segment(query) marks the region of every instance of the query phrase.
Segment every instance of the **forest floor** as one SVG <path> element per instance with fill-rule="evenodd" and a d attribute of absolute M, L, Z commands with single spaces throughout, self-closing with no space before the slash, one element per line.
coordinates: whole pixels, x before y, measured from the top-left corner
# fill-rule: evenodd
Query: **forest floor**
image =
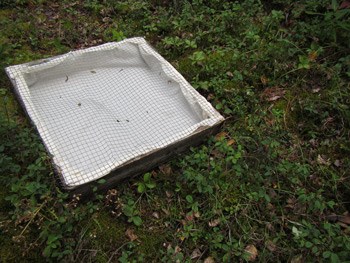
<path fill-rule="evenodd" d="M 269 1 L 169 0 L 77 1 L 18 0 L 14 1 L 0 0 L 0 262 L 44 262 L 48 261 L 85 262 L 274 262 L 349 262 L 350 256 L 350 87 L 350 1 L 289 1 L 275 0 Z M 106 192 L 96 192 L 91 200 L 82 202 L 77 198 L 71 199 L 57 187 L 49 157 L 38 136 L 15 99 L 11 85 L 4 71 L 5 66 L 18 64 L 116 40 L 142 35 L 227 119 L 220 133 L 207 139 L 201 146 L 193 148 L 144 175 L 123 181 L 116 187 Z"/>

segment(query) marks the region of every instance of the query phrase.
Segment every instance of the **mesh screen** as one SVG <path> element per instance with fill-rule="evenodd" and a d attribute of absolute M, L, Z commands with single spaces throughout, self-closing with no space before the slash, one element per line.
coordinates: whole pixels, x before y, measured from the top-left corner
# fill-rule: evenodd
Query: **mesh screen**
<path fill-rule="evenodd" d="M 49 59 L 8 67 L 6 71 L 12 82 L 23 106 L 37 129 L 58 170 L 64 187 L 68 189 L 99 179 L 127 162 L 181 140 L 195 133 L 201 127 L 211 127 L 222 121 L 223 117 L 163 58 L 142 38 L 133 38 L 116 43 L 109 43 L 95 47 L 75 51 Z"/>

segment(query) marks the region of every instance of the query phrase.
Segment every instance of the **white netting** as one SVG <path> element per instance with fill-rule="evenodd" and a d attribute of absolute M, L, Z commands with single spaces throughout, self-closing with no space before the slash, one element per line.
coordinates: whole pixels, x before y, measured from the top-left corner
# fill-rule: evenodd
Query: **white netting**
<path fill-rule="evenodd" d="M 110 43 L 82 50 L 75 51 L 56 57 L 40 61 L 9 67 L 6 70 L 24 107 L 40 134 L 60 174 L 64 187 L 71 189 L 88 182 L 101 178 L 128 161 L 188 137 L 200 127 L 210 127 L 222 121 L 223 117 L 163 58 L 149 46 L 143 38 L 134 38 L 115 43 Z"/>

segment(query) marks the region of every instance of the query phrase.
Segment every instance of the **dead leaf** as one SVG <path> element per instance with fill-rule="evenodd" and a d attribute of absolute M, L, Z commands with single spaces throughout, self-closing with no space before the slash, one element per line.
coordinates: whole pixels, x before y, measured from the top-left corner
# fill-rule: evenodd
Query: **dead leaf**
<path fill-rule="evenodd" d="M 318 146 L 318 142 L 314 139 L 310 139 L 312 140 L 309 140 L 309 142 L 312 146 L 316 148 Z"/>
<path fill-rule="evenodd" d="M 173 195 L 173 193 L 167 190 L 165 191 L 167 198 L 171 198 Z"/>
<path fill-rule="evenodd" d="M 312 89 L 312 93 L 318 93 L 321 89 L 321 88 L 317 86 L 318 87 L 316 87 Z"/>
<path fill-rule="evenodd" d="M 334 161 L 334 164 L 336 167 L 340 167 L 341 165 L 340 161 L 338 159 Z"/>
<path fill-rule="evenodd" d="M 267 229 L 272 232 L 275 232 L 275 228 L 274 227 L 271 223 L 267 223 L 266 226 Z"/>
<path fill-rule="evenodd" d="M 172 172 L 171 166 L 166 164 L 164 165 L 159 166 L 159 168 L 161 172 L 162 173 L 166 175 L 170 175 Z"/>
<path fill-rule="evenodd" d="M 315 61 L 317 57 L 318 56 L 317 51 L 311 51 L 308 55 L 308 59 L 311 61 Z"/>
<path fill-rule="evenodd" d="M 294 256 L 291 261 L 291 263 L 302 263 L 303 261 L 303 255 L 299 254 L 299 255 Z"/>
<path fill-rule="evenodd" d="M 191 259 L 195 259 L 200 257 L 202 255 L 201 251 L 197 248 L 196 249 L 195 248 L 191 254 Z"/>
<path fill-rule="evenodd" d="M 338 217 L 338 221 L 348 225 L 350 225 L 350 215 L 348 214 L 346 215 L 340 216 Z"/>
<path fill-rule="evenodd" d="M 175 249 L 175 253 L 177 253 L 181 252 L 182 249 L 178 246 L 176 246 Z"/>
<path fill-rule="evenodd" d="M 269 239 L 266 243 L 266 246 L 269 251 L 272 252 L 276 251 L 276 247 L 277 248 L 275 244 L 270 240 Z"/>
<path fill-rule="evenodd" d="M 188 213 L 188 215 L 187 213 L 185 217 L 187 221 L 193 221 L 194 217 L 194 214 L 192 213 Z"/>
<path fill-rule="evenodd" d="M 334 121 L 334 117 L 329 117 L 327 118 L 323 121 L 323 123 L 322 128 L 325 129 L 328 125 L 333 123 Z"/>
<path fill-rule="evenodd" d="M 343 228 L 348 229 L 349 227 L 349 225 L 339 222 L 337 224 Z"/>
<path fill-rule="evenodd" d="M 268 194 L 272 200 L 273 199 L 274 199 L 278 196 L 275 190 L 274 189 L 277 189 L 279 186 L 279 184 L 275 182 L 272 182 L 272 185 L 273 189 L 270 189 L 268 190 Z"/>
<path fill-rule="evenodd" d="M 228 71 L 227 73 L 226 71 L 227 76 L 232 77 L 234 76 L 232 72 Z"/>
<path fill-rule="evenodd" d="M 318 164 L 329 166 L 330 164 L 329 160 L 328 160 L 323 156 L 319 154 L 317 157 L 317 163 L 320 163 Z"/>
<path fill-rule="evenodd" d="M 345 224 L 350 225 L 350 214 L 346 213 L 348 214 L 343 215 L 339 215 L 333 214 L 327 216 L 327 218 L 329 221 L 341 223 Z"/>
<path fill-rule="evenodd" d="M 270 88 L 266 88 L 262 94 L 261 97 L 268 101 L 275 101 L 281 98 L 285 95 L 286 91 L 286 90 L 276 87 L 272 87 Z"/>
<path fill-rule="evenodd" d="M 209 256 L 210 257 L 207 257 L 204 261 L 204 263 L 215 263 L 214 259 L 213 258 Z"/>
<path fill-rule="evenodd" d="M 125 233 L 125 235 L 131 240 L 129 241 L 133 241 L 139 238 L 138 237 L 136 234 L 135 234 L 133 229 L 128 228 Z"/>
<path fill-rule="evenodd" d="M 152 215 L 154 218 L 159 219 L 160 217 L 158 212 L 153 212 Z"/>
<path fill-rule="evenodd" d="M 273 204 L 269 203 L 268 203 L 266 207 L 268 211 L 269 210 L 271 211 L 274 210 L 275 210 L 275 208 Z"/>
<path fill-rule="evenodd" d="M 211 93 L 207 96 L 207 100 L 211 100 L 215 98 L 215 95 Z"/>
<path fill-rule="evenodd" d="M 292 198 L 288 198 L 287 201 L 287 205 L 284 207 L 287 208 L 294 209 L 296 202 L 297 201 L 293 198 L 292 200 Z"/>
<path fill-rule="evenodd" d="M 232 139 L 227 142 L 227 146 L 230 146 L 234 144 L 236 142 L 234 141 L 236 140 Z"/>
<path fill-rule="evenodd" d="M 271 97 L 267 99 L 267 100 L 271 102 L 271 101 L 275 101 L 282 97 L 282 96 L 277 95 L 272 97 Z"/>
<path fill-rule="evenodd" d="M 268 80 L 266 76 L 264 75 L 260 77 L 260 79 L 263 85 L 266 85 L 268 82 Z"/>
<path fill-rule="evenodd" d="M 170 214 L 169 210 L 168 210 L 164 208 L 162 208 L 162 210 L 168 217 Z"/>
<path fill-rule="evenodd" d="M 275 119 L 271 119 L 265 118 L 264 119 L 267 125 L 272 126 L 275 124 Z"/>
<path fill-rule="evenodd" d="M 344 1 L 340 4 L 339 9 L 343 9 L 350 8 L 350 1 Z"/>
<path fill-rule="evenodd" d="M 220 140 L 226 137 L 228 133 L 226 132 L 222 132 L 218 133 L 215 137 L 216 140 Z"/>
<path fill-rule="evenodd" d="M 249 255 L 250 256 L 246 259 L 249 261 L 255 261 L 258 255 L 258 251 L 256 247 L 253 245 L 248 245 L 245 249 L 245 250 Z"/>
<path fill-rule="evenodd" d="M 222 158 L 223 157 L 223 153 L 216 149 L 215 149 L 211 151 L 211 155 L 215 158 Z"/>
<path fill-rule="evenodd" d="M 220 219 L 215 219 L 211 221 L 207 224 L 211 227 L 214 227 L 220 224 Z"/>

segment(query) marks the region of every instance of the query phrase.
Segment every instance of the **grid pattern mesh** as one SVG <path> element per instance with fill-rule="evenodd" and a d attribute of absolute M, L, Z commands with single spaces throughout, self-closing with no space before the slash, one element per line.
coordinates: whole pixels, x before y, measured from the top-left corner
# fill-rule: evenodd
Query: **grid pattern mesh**
<path fill-rule="evenodd" d="M 100 178 L 129 161 L 183 139 L 191 135 L 200 127 L 210 127 L 222 121 L 223 117 L 163 58 L 142 38 L 133 38 L 116 43 L 109 43 L 96 47 L 70 52 L 64 55 L 40 61 L 9 67 L 6 70 L 25 109 L 36 127 L 58 170 L 64 187 L 70 189 Z"/>

